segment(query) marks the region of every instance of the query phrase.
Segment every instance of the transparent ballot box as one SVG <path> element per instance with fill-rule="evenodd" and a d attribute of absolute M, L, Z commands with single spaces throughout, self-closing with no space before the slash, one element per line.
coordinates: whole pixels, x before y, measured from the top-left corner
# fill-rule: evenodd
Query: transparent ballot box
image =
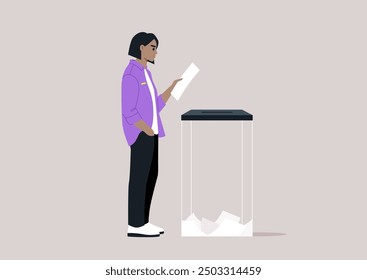
<path fill-rule="evenodd" d="M 181 236 L 252 236 L 253 232 L 253 116 L 245 111 L 241 110 L 218 110 L 190 110 L 181 116 Z"/>

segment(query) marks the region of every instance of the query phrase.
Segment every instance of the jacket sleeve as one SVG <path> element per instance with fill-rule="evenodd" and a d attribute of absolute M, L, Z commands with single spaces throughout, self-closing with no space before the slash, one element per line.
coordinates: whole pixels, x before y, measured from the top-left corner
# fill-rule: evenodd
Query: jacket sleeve
<path fill-rule="evenodd" d="M 159 112 L 164 108 L 166 104 L 163 100 L 162 95 L 158 95 L 160 96 L 157 96 L 156 101 L 157 107 L 157 111 Z"/>
<path fill-rule="evenodd" d="M 138 121 L 142 119 L 142 118 L 137 109 L 136 110 L 136 105 L 138 100 L 139 94 L 139 86 L 138 82 L 134 76 L 130 75 L 124 75 L 122 79 L 121 95 L 122 95 L 121 101 L 122 103 L 122 114 L 126 121 L 131 125 L 135 124 Z"/>

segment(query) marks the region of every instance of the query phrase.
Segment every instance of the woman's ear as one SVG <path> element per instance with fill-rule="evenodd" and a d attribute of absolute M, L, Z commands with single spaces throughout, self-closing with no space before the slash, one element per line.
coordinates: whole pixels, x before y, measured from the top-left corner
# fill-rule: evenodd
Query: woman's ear
<path fill-rule="evenodd" d="M 144 45 L 140 45 L 140 50 L 142 53 L 144 46 Z"/>

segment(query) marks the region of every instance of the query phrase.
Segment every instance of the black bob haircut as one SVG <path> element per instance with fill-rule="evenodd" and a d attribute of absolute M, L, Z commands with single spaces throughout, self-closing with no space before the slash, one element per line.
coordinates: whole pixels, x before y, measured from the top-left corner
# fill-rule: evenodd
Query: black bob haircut
<path fill-rule="evenodd" d="M 138 33 L 132 38 L 129 49 L 128 55 L 132 56 L 138 59 L 141 59 L 141 55 L 140 46 L 143 45 L 145 46 L 149 44 L 152 40 L 156 40 L 157 44 L 157 49 L 158 47 L 159 42 L 156 36 L 152 33 L 141 32 L 139 33 Z M 154 64 L 154 61 L 148 61 L 150 62 Z"/>

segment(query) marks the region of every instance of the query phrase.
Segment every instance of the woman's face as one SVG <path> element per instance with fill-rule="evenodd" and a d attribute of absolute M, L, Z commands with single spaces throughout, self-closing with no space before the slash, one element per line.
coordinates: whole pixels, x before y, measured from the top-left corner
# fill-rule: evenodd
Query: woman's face
<path fill-rule="evenodd" d="M 157 44 L 156 40 L 152 40 L 150 43 L 145 46 L 143 45 L 140 46 L 141 54 L 141 58 L 151 62 L 153 62 L 157 54 Z"/>

